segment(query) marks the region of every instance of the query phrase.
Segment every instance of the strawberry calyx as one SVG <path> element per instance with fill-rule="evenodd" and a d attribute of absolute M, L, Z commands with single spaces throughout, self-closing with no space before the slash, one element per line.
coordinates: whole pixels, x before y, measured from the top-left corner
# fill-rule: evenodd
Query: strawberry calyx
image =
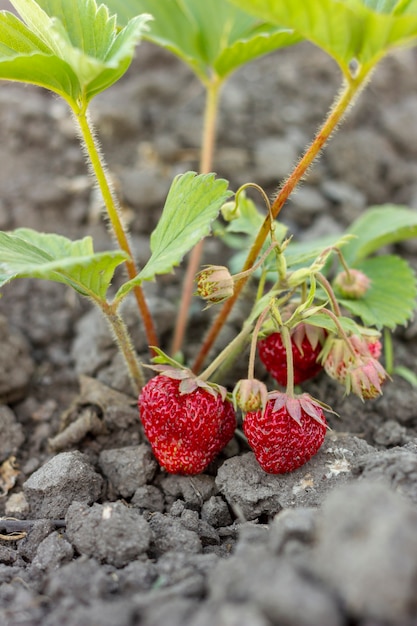
<path fill-rule="evenodd" d="M 220 303 L 234 295 L 234 280 L 227 267 L 223 266 L 211 265 L 206 267 L 198 273 L 196 277 L 197 287 L 196 295 L 198 295 L 208 303 L 208 305 Z"/>
<path fill-rule="evenodd" d="M 306 393 L 298 395 L 293 395 L 279 391 L 272 391 L 268 393 L 268 401 L 274 401 L 272 412 L 276 412 L 285 407 L 290 417 L 301 427 L 302 410 L 314 420 L 325 427 L 326 423 L 323 418 L 323 409 L 334 413 L 330 407 L 313 398 L 310 394 Z"/>
<path fill-rule="evenodd" d="M 234 406 L 240 408 L 244 413 L 248 412 L 252 412 L 260 409 L 264 410 L 268 400 L 268 392 L 265 383 L 253 378 L 239 380 L 236 384 L 232 396 Z"/>
<path fill-rule="evenodd" d="M 181 395 L 189 394 L 199 388 L 204 389 L 213 396 L 220 395 L 223 401 L 227 398 L 227 392 L 226 388 L 218 384 L 207 381 L 201 377 L 197 377 L 190 369 L 184 366 L 170 357 L 159 348 L 153 347 L 156 355 L 153 359 L 154 364 L 144 364 L 144 367 L 151 369 L 159 374 L 175 380 L 181 381 L 179 385 L 178 390 Z"/>
<path fill-rule="evenodd" d="M 192 371 L 187 368 L 183 368 L 179 369 L 169 365 L 144 365 L 147 367 L 155 371 L 159 374 L 175 380 L 181 381 L 178 388 L 180 395 L 190 394 L 197 389 L 201 388 L 205 390 L 213 396 L 220 395 L 223 401 L 227 398 L 227 389 L 221 385 L 203 380 L 192 373 Z"/>

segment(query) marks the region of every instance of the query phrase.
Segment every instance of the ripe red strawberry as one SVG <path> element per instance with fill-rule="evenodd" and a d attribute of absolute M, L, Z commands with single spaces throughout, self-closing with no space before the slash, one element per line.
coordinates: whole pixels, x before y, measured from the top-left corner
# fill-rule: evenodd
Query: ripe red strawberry
<path fill-rule="evenodd" d="M 322 348 L 322 343 L 324 339 L 324 330 L 303 324 L 300 324 L 291 334 L 294 371 L 294 384 L 299 384 L 315 376 L 322 370 L 322 366 L 317 360 Z M 281 386 L 285 387 L 287 383 L 287 370 L 286 351 L 282 339 L 281 333 L 275 332 L 258 342 L 258 349 L 260 358 L 266 369 L 277 381 Z"/>
<path fill-rule="evenodd" d="M 326 421 L 321 405 L 307 394 L 292 398 L 282 392 L 271 392 L 265 409 L 247 413 L 243 423 L 243 430 L 254 453 L 261 467 L 268 473 L 277 474 L 291 472 L 304 464 L 317 453 L 324 440 L 326 431 Z"/>
<path fill-rule="evenodd" d="M 142 390 L 139 399 L 139 407 L 142 424 L 155 456 L 162 467 L 171 473 L 184 474 L 197 474 L 202 472 L 233 436 L 236 426 L 235 412 L 232 404 L 223 398 L 222 394 L 211 388 L 188 384 L 190 380 L 184 381 L 160 374 L 149 381 Z"/>

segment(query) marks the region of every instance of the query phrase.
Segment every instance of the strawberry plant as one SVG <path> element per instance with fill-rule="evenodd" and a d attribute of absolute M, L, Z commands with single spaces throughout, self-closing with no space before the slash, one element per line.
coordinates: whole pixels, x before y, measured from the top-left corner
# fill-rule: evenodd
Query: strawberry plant
<path fill-rule="evenodd" d="M 414 44 L 417 39 L 417 0 L 284 0 L 274 3 L 267 0 L 159 0 L 111 0 L 99 5 L 93 0 L 10 0 L 20 17 L 6 11 L 0 12 L 0 78 L 43 86 L 65 100 L 73 114 L 91 171 L 102 196 L 108 222 L 116 243 L 115 249 L 97 253 L 89 236 L 75 242 L 52 233 L 41 233 L 25 228 L 0 233 L 0 286 L 23 276 L 62 282 L 98 306 L 108 322 L 125 361 L 140 408 L 142 422 L 157 459 L 168 472 L 201 473 L 231 438 L 235 429 L 237 408 L 243 413 L 243 430 L 262 467 L 269 472 L 286 472 L 301 466 L 319 450 L 326 432 L 325 405 L 304 393 L 298 394 L 294 386 L 323 371 L 364 400 L 377 397 L 394 366 L 387 358 L 385 370 L 380 361 L 380 334 L 390 348 L 390 332 L 411 320 L 417 293 L 414 271 L 400 255 L 380 253 L 383 247 L 417 235 L 417 214 L 406 207 L 389 205 L 368 208 L 342 236 L 296 243 L 278 219 L 283 206 L 372 76 L 373 69 L 393 49 Z M 143 267 L 137 267 L 118 203 L 88 113 L 93 97 L 112 86 L 128 69 L 138 42 L 144 38 L 167 49 L 187 63 L 205 88 L 206 102 L 203 118 L 199 173 L 186 172 L 174 178 L 158 223 L 150 238 L 151 255 Z M 233 72 L 259 56 L 306 39 L 330 55 L 341 69 L 342 85 L 332 107 L 312 141 L 272 201 L 260 186 L 249 182 L 233 193 L 227 181 L 212 174 L 218 111 L 222 87 Z M 142 285 L 172 271 L 190 251 L 172 344 L 160 346 Z M 193 362 L 184 363 L 183 346 L 191 300 L 195 289 L 208 306 L 219 308 Z M 143 323 L 156 374 L 148 383 L 119 309 L 122 302 L 133 291 Z M 251 310 L 236 337 L 208 363 L 214 343 L 249 279 L 257 286 Z M 229 266 L 201 267 L 202 250 L 207 236 L 216 236 L 236 251 Z M 229 390 L 222 385 L 222 374 L 250 343 L 248 376 Z M 284 391 L 267 389 L 266 384 L 255 377 L 256 353 Z M 124 265 L 126 279 L 113 295 L 110 288 L 117 267 Z M 245 195 L 249 187 L 259 194 L 261 207 Z M 416 376 L 405 372 L 412 383 Z"/>

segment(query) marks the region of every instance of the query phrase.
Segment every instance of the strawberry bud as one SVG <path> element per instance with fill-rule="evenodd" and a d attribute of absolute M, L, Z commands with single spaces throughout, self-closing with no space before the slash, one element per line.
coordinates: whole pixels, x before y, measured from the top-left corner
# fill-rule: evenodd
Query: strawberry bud
<path fill-rule="evenodd" d="M 233 392 L 233 398 L 235 406 L 239 407 L 244 412 L 256 411 L 265 407 L 267 400 L 268 394 L 266 385 L 261 381 L 254 379 L 241 379 L 236 385 Z"/>
<path fill-rule="evenodd" d="M 211 304 L 219 303 L 227 299 L 233 295 L 234 291 L 234 285 L 233 278 L 228 269 L 224 266 L 218 266 L 212 265 L 201 271 L 196 275 L 197 287 L 197 294 L 202 298 Z"/>
<path fill-rule="evenodd" d="M 345 385 L 347 395 L 352 392 L 363 400 L 377 397 L 382 394 L 381 386 L 388 376 L 385 370 L 378 360 L 381 353 L 381 344 L 376 337 L 352 335 L 349 339 L 349 346 L 345 339 L 332 337 L 327 340 L 321 355 L 323 366 L 327 374 L 334 379 Z"/>
<path fill-rule="evenodd" d="M 357 299 L 363 297 L 369 289 L 371 282 L 369 278 L 361 270 L 351 269 L 349 272 L 345 271 L 339 273 L 335 279 L 335 284 L 338 288 L 342 296 L 351 299 Z"/>

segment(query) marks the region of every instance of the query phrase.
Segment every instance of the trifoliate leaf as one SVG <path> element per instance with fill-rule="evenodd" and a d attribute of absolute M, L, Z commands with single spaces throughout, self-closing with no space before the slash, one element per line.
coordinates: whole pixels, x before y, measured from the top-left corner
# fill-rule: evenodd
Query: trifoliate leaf
<path fill-rule="evenodd" d="M 292 30 L 263 22 L 239 9 L 227 0 L 157 0 L 107 0 L 107 5 L 118 14 L 119 22 L 123 24 L 137 14 L 144 12 L 152 14 L 155 18 L 150 27 L 150 31 L 145 35 L 148 40 L 169 50 L 190 66 L 203 83 L 212 80 L 213 73 L 222 80 L 242 65 L 275 49 L 293 44 L 300 40 L 300 35 L 295 35 Z"/>
<path fill-rule="evenodd" d="M 5 11 L 0 14 L 0 78 L 36 84 L 56 92 L 73 104 L 81 99 L 85 105 L 93 96 L 113 84 L 127 69 L 133 56 L 134 50 L 145 29 L 150 16 L 136 16 L 119 33 L 115 16 L 110 16 L 108 8 L 104 4 L 98 5 L 95 0 L 9 0 L 24 21 Z"/>
<path fill-rule="evenodd" d="M 415 43 L 417 36 L 417 4 L 415 0 L 394 2 L 387 0 L 257 0 L 230 0 L 237 6 L 269 22 L 292 29 L 324 50 L 335 59 L 348 79 L 367 76 L 370 70 L 379 60 L 394 48 Z M 353 61 L 355 72 L 351 74 Z"/>

